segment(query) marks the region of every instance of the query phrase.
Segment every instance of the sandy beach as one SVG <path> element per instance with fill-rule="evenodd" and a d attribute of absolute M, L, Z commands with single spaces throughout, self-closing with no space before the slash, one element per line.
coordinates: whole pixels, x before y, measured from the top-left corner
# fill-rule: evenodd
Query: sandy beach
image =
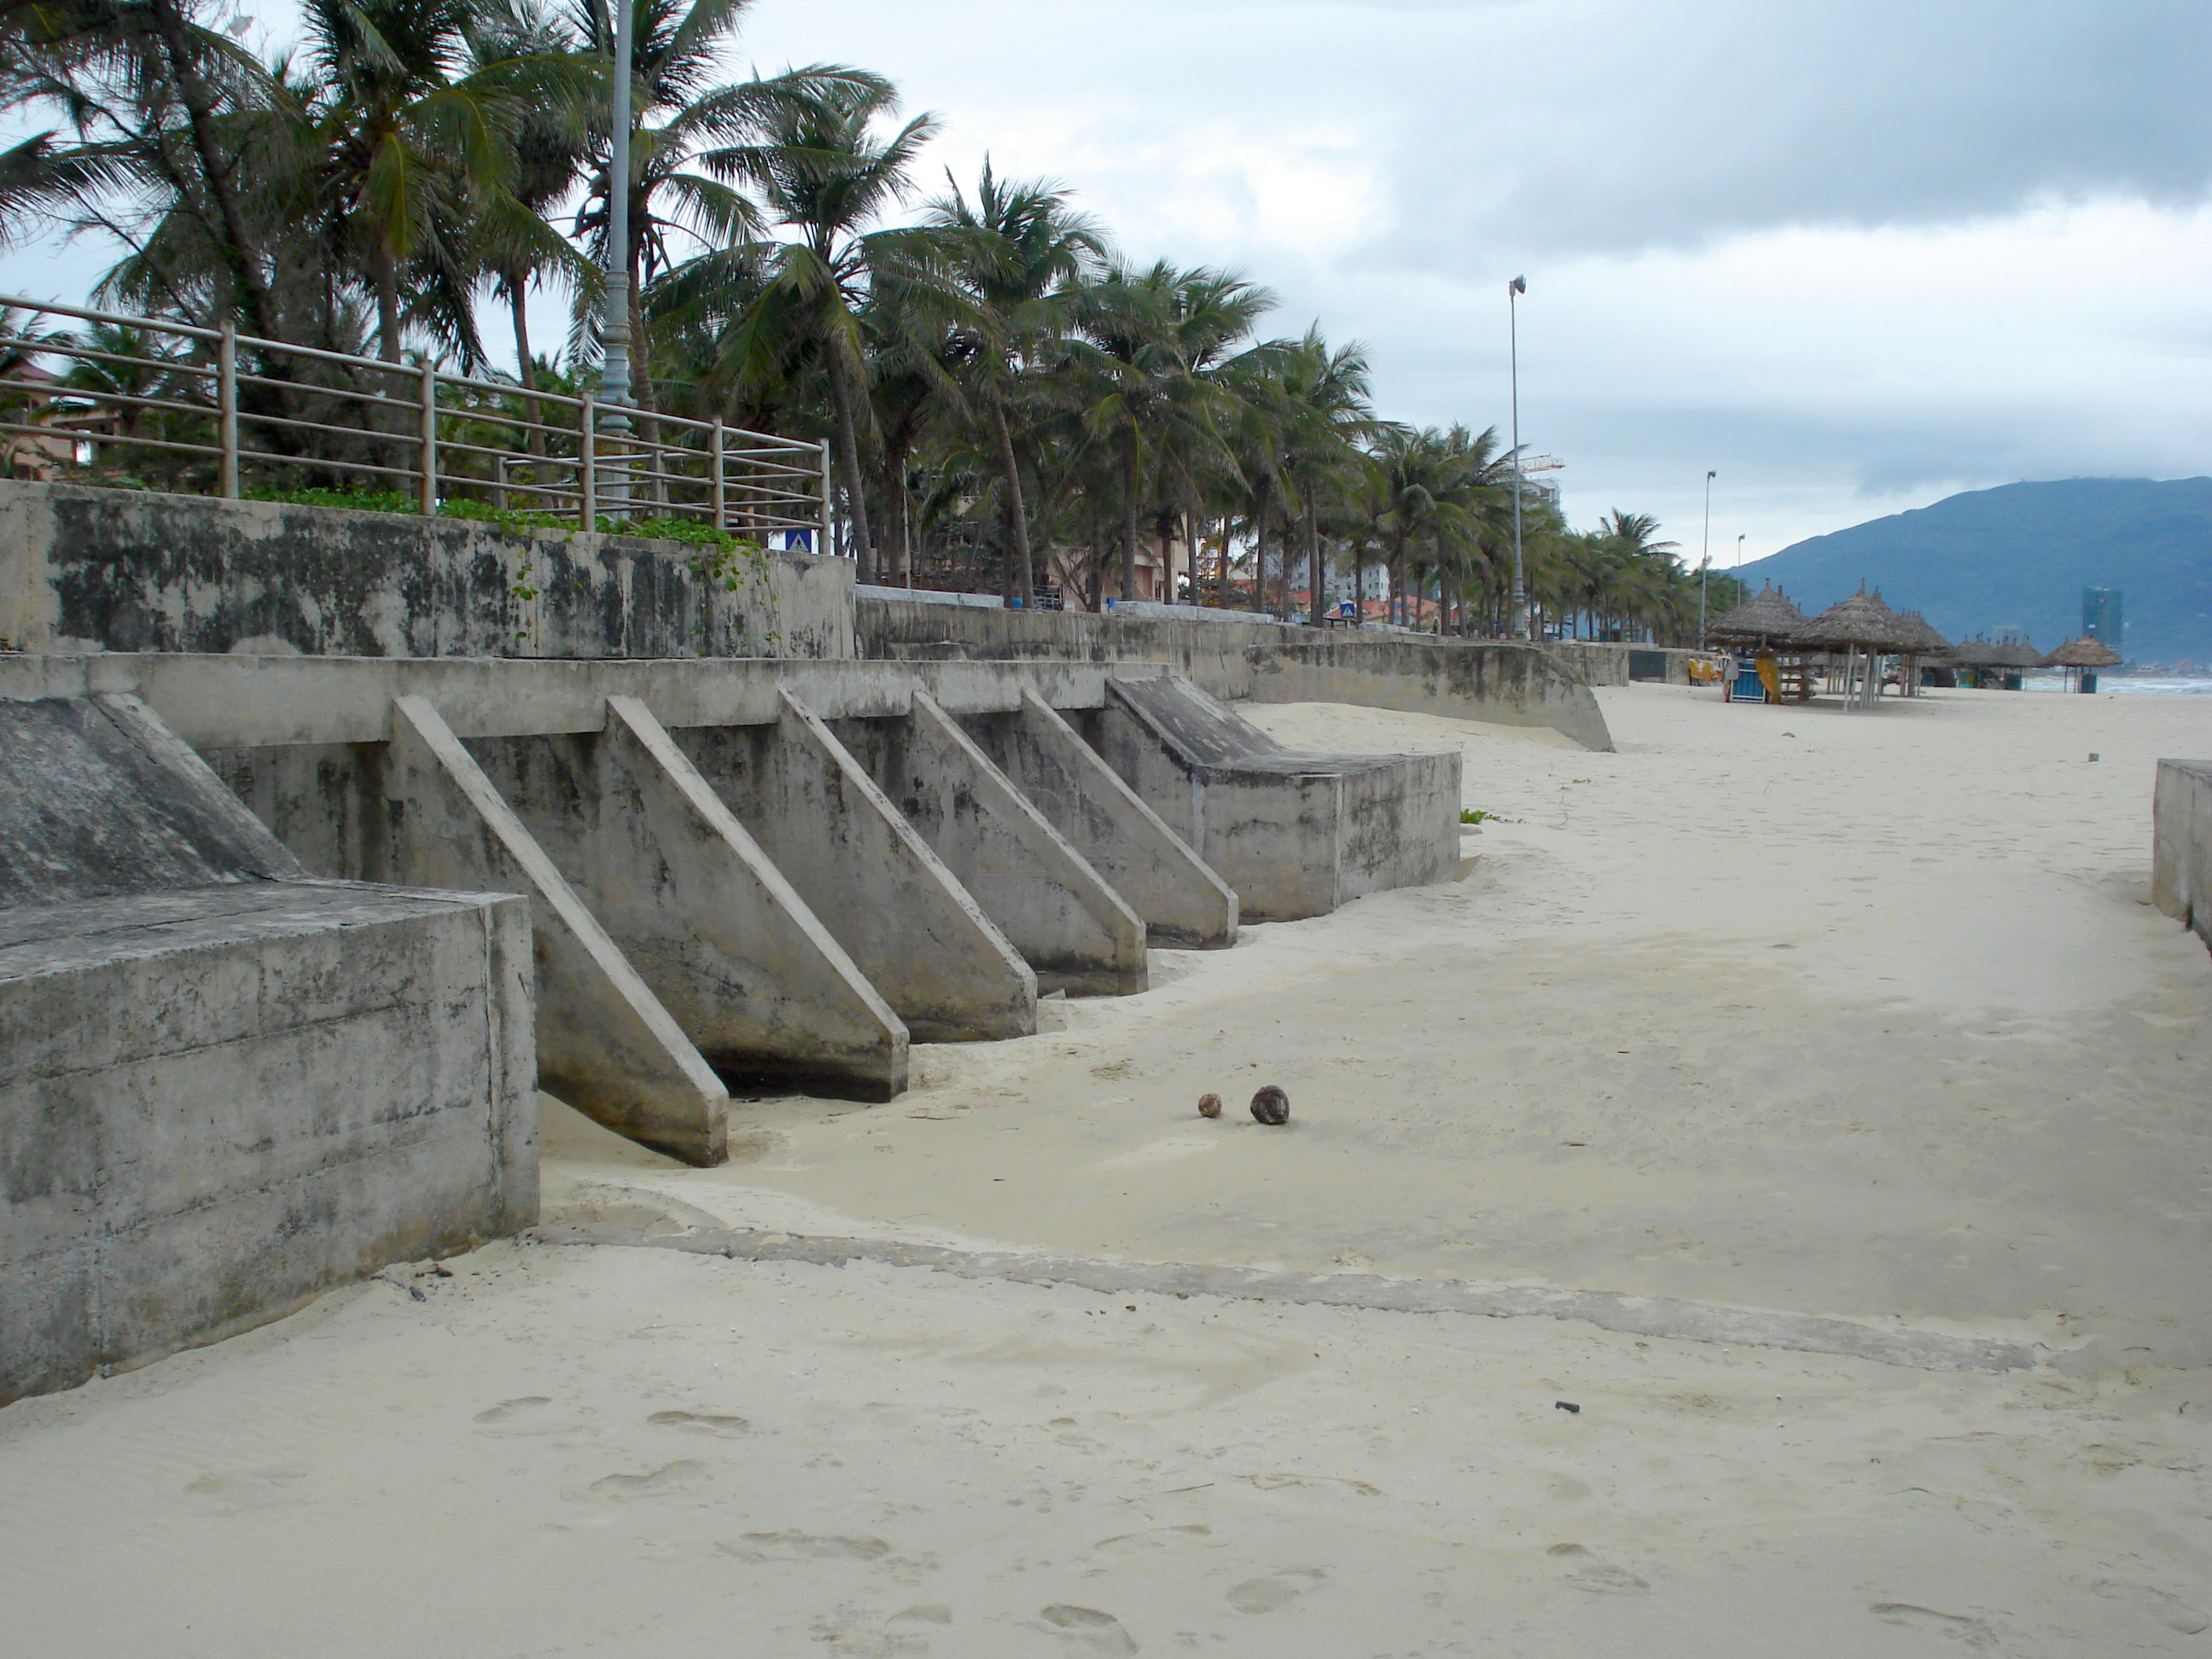
<path fill-rule="evenodd" d="M 689 1170 L 545 1104 L 545 1217 L 623 1243 L 514 1243 L 381 1276 L 246 1337 L 0 1412 L 0 1599 L 15 1651 L 72 1655 L 1237 1655 L 1820 1656 L 2198 1654 L 2212 1634 L 2212 960 L 2148 902 L 2151 775 L 2160 756 L 2212 756 L 2212 699 L 1939 692 L 1869 714 L 1722 705 L 1712 694 L 1637 685 L 1600 693 L 1620 752 L 1593 755 L 1528 732 L 1330 704 L 1245 709 L 1283 742 L 1321 750 L 1463 750 L 1466 805 L 1497 816 L 1465 833 L 1458 880 L 1364 898 L 1322 920 L 1249 927 L 1231 951 L 1155 951 L 1145 995 L 1051 1004 L 1034 1038 L 915 1049 L 914 1090 L 887 1107 L 787 1098 L 741 1103 L 728 1166 Z M 1662 1301 L 1664 1318 L 1492 1317 L 1025 1282 L 902 1265 L 736 1261 L 664 1246 L 727 1229 L 1147 1264 L 1426 1280 Z M 1696 1310 L 1868 1327 L 1936 1353 L 2009 1344 L 2034 1363 L 1991 1372 L 1696 1335 Z M 1243 1103 L 1263 1082 L 1289 1091 L 1291 1125 L 1258 1127 Z"/>

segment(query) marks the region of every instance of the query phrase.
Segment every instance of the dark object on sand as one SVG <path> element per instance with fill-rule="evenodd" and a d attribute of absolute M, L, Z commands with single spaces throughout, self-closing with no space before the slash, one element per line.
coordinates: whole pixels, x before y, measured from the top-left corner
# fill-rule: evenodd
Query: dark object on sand
<path fill-rule="evenodd" d="M 1555 1408 L 1573 1414 L 1579 1414 L 1582 1408 L 1579 1404 L 1561 1400 L 1554 1401 Z"/>
<path fill-rule="evenodd" d="M 1218 1094 L 1206 1093 L 1200 1097 L 1197 1109 L 1201 1117 L 1211 1119 L 1220 1117 L 1223 1110 L 1223 1103 Z"/>
<path fill-rule="evenodd" d="M 1255 1094 L 1250 1103 L 1251 1115 L 1262 1125 L 1279 1126 L 1287 1122 L 1289 1115 L 1289 1101 L 1286 1092 L 1277 1085 L 1264 1085 Z"/>

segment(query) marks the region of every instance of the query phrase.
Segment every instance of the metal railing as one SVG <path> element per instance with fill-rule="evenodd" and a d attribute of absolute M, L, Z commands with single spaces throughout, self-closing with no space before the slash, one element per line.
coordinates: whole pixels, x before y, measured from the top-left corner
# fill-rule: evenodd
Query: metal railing
<path fill-rule="evenodd" d="M 593 529 L 604 520 L 694 519 L 756 542 L 834 551 L 828 446 L 496 381 L 193 325 L 0 295 L 0 429 L 9 471 L 98 482 L 119 476 L 116 457 L 132 460 L 131 483 L 236 499 L 258 486 L 382 487 L 407 495 L 426 516 L 465 500 L 494 510 L 544 511 Z M 48 316 L 95 325 L 88 334 L 39 334 L 33 330 Z M 40 368 L 41 359 L 70 364 L 61 374 Z"/>

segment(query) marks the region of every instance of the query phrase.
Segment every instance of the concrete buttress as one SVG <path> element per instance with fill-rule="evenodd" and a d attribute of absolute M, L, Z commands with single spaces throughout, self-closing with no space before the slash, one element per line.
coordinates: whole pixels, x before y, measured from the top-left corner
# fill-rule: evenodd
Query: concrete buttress
<path fill-rule="evenodd" d="M 899 729 L 878 778 L 909 821 L 1036 971 L 1040 985 L 1074 994 L 1119 995 L 1141 992 L 1148 985 L 1146 923 L 925 690 L 915 689 L 908 721 L 884 723 Z"/>
<path fill-rule="evenodd" d="M 605 731 L 473 741 L 469 750 L 702 1056 L 728 1084 L 755 1082 L 878 1102 L 903 1091 L 908 1067 L 908 1030 L 637 697 L 618 694 L 607 699 Z"/>
<path fill-rule="evenodd" d="M 674 739 L 868 981 L 921 1041 L 997 1040 L 1035 1031 L 1036 975 L 971 896 L 828 727 L 787 690 L 779 692 L 779 718 L 772 724 L 678 729 Z"/>
<path fill-rule="evenodd" d="M 998 767 L 1146 925 L 1152 942 L 1188 947 L 1226 948 L 1236 941 L 1239 915 L 1237 896 L 1056 710 L 1025 687 L 1018 712 L 980 716 L 968 722 L 969 730 Z"/>
<path fill-rule="evenodd" d="M 434 707 L 419 696 L 396 697 L 383 785 L 389 824 L 388 868 L 410 885 L 519 892 L 531 898 L 538 981 L 538 1055 L 542 1086 L 617 1132 L 696 1165 L 716 1164 L 726 1156 L 727 1094 L 723 1084 Z"/>

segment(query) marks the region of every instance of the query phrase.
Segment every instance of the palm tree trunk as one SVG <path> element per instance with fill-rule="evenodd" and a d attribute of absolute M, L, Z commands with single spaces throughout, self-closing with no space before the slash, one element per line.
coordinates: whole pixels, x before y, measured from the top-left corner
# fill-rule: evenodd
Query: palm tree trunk
<path fill-rule="evenodd" d="M 1322 590 L 1322 557 L 1316 505 L 1311 486 L 1303 489 L 1304 522 L 1310 586 L 1309 618 L 1310 624 L 1317 628 L 1322 624 L 1326 600 Z"/>
<path fill-rule="evenodd" d="M 229 170 L 221 158 L 214 133 L 215 100 L 193 64 L 182 9 L 176 0 L 155 0 L 149 8 L 181 102 L 207 187 L 222 224 L 226 246 L 221 251 L 257 333 L 266 340 L 282 338 L 270 308 L 268 292 L 251 257 L 244 216 L 230 183 Z"/>
<path fill-rule="evenodd" d="M 873 550 L 869 529 L 852 398 L 843 364 L 833 356 L 829 377 L 840 451 L 837 459 L 848 499 L 847 530 L 860 580 L 871 583 L 874 579 Z"/>
<path fill-rule="evenodd" d="M 1268 520 L 1272 514 L 1273 483 L 1273 475 L 1262 475 L 1253 521 L 1255 555 L 1255 583 L 1253 609 L 1264 613 L 1269 610 L 1266 573 Z"/>
<path fill-rule="evenodd" d="M 389 242 L 380 237 L 373 255 L 374 277 L 379 321 L 380 356 L 385 362 L 396 364 L 401 361 L 399 314 L 396 264 Z"/>
<path fill-rule="evenodd" d="M 519 279 L 509 286 L 509 297 L 512 325 L 518 357 L 518 380 L 526 394 L 523 399 L 523 412 L 532 428 L 527 434 L 526 447 L 530 454 L 541 456 L 544 453 L 544 434 L 535 428 L 542 422 L 541 406 L 537 398 L 529 394 L 534 392 L 534 371 L 527 325 L 526 283 Z"/>
<path fill-rule="evenodd" d="M 1036 584 L 1018 462 L 1006 415 L 1001 388 L 994 382 L 989 387 L 989 398 L 1000 465 L 1006 484 L 1006 511 L 1018 567 L 1020 595 L 1024 609 L 1035 604 Z"/>
<path fill-rule="evenodd" d="M 1121 568 L 1121 597 L 1124 601 L 1134 599 L 1135 559 L 1139 517 L 1139 488 L 1140 477 L 1139 436 L 1133 424 L 1130 428 Z"/>

